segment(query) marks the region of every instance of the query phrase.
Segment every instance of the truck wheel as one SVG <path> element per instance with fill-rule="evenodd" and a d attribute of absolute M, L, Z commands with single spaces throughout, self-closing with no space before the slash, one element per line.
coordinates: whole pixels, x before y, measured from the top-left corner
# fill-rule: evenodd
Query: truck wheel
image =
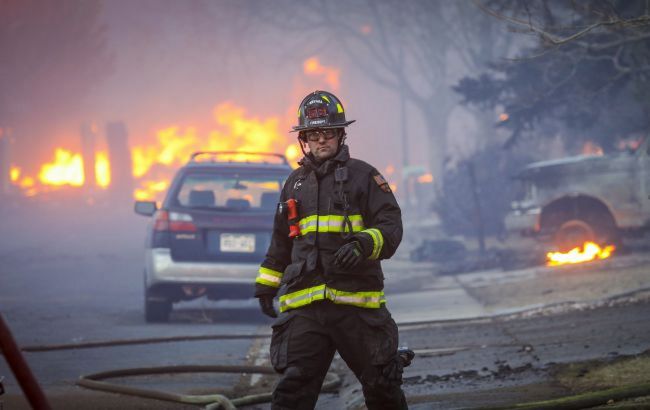
<path fill-rule="evenodd" d="M 577 247 L 581 247 L 586 241 L 597 242 L 597 236 L 594 229 L 590 224 L 578 219 L 573 219 L 563 223 L 555 234 L 554 242 L 560 252 L 567 252 Z"/>
<path fill-rule="evenodd" d="M 145 319 L 147 323 L 156 322 L 168 322 L 170 314 L 172 310 L 172 302 L 158 296 L 153 297 L 147 289 L 145 289 L 145 304 L 144 308 L 145 312 Z"/>

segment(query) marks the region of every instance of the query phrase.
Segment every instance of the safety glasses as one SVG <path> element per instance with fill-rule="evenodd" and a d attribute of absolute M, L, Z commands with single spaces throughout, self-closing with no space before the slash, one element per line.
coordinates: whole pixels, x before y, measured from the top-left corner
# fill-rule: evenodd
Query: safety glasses
<path fill-rule="evenodd" d="M 338 135 L 338 130 L 334 129 L 327 129 L 323 130 L 309 130 L 304 132 L 305 137 L 308 141 L 312 142 L 316 142 L 320 140 L 321 136 L 326 140 L 330 140 Z"/>

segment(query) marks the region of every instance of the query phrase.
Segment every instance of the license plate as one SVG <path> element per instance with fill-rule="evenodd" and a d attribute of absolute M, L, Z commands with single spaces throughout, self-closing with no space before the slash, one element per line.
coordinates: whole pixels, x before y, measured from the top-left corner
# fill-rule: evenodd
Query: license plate
<path fill-rule="evenodd" d="M 255 252 L 255 234 L 232 234 L 224 233 L 220 235 L 220 248 L 221 252 L 228 252 L 251 253 Z"/>

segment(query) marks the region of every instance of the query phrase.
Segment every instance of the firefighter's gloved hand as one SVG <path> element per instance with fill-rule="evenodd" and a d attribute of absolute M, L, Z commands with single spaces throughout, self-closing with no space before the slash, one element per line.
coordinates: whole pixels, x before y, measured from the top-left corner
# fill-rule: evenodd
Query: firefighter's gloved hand
<path fill-rule="evenodd" d="M 401 357 L 396 354 L 392 360 L 384 366 L 382 370 L 382 374 L 387 384 L 396 385 L 402 384 L 402 377 L 403 373 L 404 363 Z"/>
<path fill-rule="evenodd" d="M 334 262 L 337 267 L 344 270 L 350 270 L 356 267 L 364 258 L 360 245 L 357 241 L 352 241 L 342 246 L 335 254 L 335 260 Z"/>
<path fill-rule="evenodd" d="M 393 358 L 382 370 L 382 374 L 388 384 L 395 384 L 400 385 L 402 384 L 403 370 L 406 367 L 410 366 L 415 356 L 415 352 L 407 347 L 400 347 Z"/>
<path fill-rule="evenodd" d="M 273 303 L 273 295 L 260 295 L 258 298 L 260 307 L 262 312 L 266 315 L 272 318 L 277 318 L 277 313 L 275 310 Z"/>
<path fill-rule="evenodd" d="M 398 352 L 398 356 L 402 359 L 403 367 L 408 367 L 411 363 L 415 356 L 415 352 L 407 347 L 400 347 L 397 352 Z"/>

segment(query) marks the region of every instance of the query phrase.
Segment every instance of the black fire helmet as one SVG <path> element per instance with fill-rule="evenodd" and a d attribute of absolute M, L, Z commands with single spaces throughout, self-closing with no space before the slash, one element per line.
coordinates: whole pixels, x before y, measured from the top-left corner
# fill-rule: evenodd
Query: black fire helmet
<path fill-rule="evenodd" d="M 293 132 L 299 132 L 314 129 L 324 129 L 345 127 L 354 122 L 356 120 L 346 121 L 344 109 L 342 104 L 338 98 L 331 93 L 324 91 L 314 91 L 305 97 L 299 105 L 298 116 L 298 125 L 293 127 Z"/>

